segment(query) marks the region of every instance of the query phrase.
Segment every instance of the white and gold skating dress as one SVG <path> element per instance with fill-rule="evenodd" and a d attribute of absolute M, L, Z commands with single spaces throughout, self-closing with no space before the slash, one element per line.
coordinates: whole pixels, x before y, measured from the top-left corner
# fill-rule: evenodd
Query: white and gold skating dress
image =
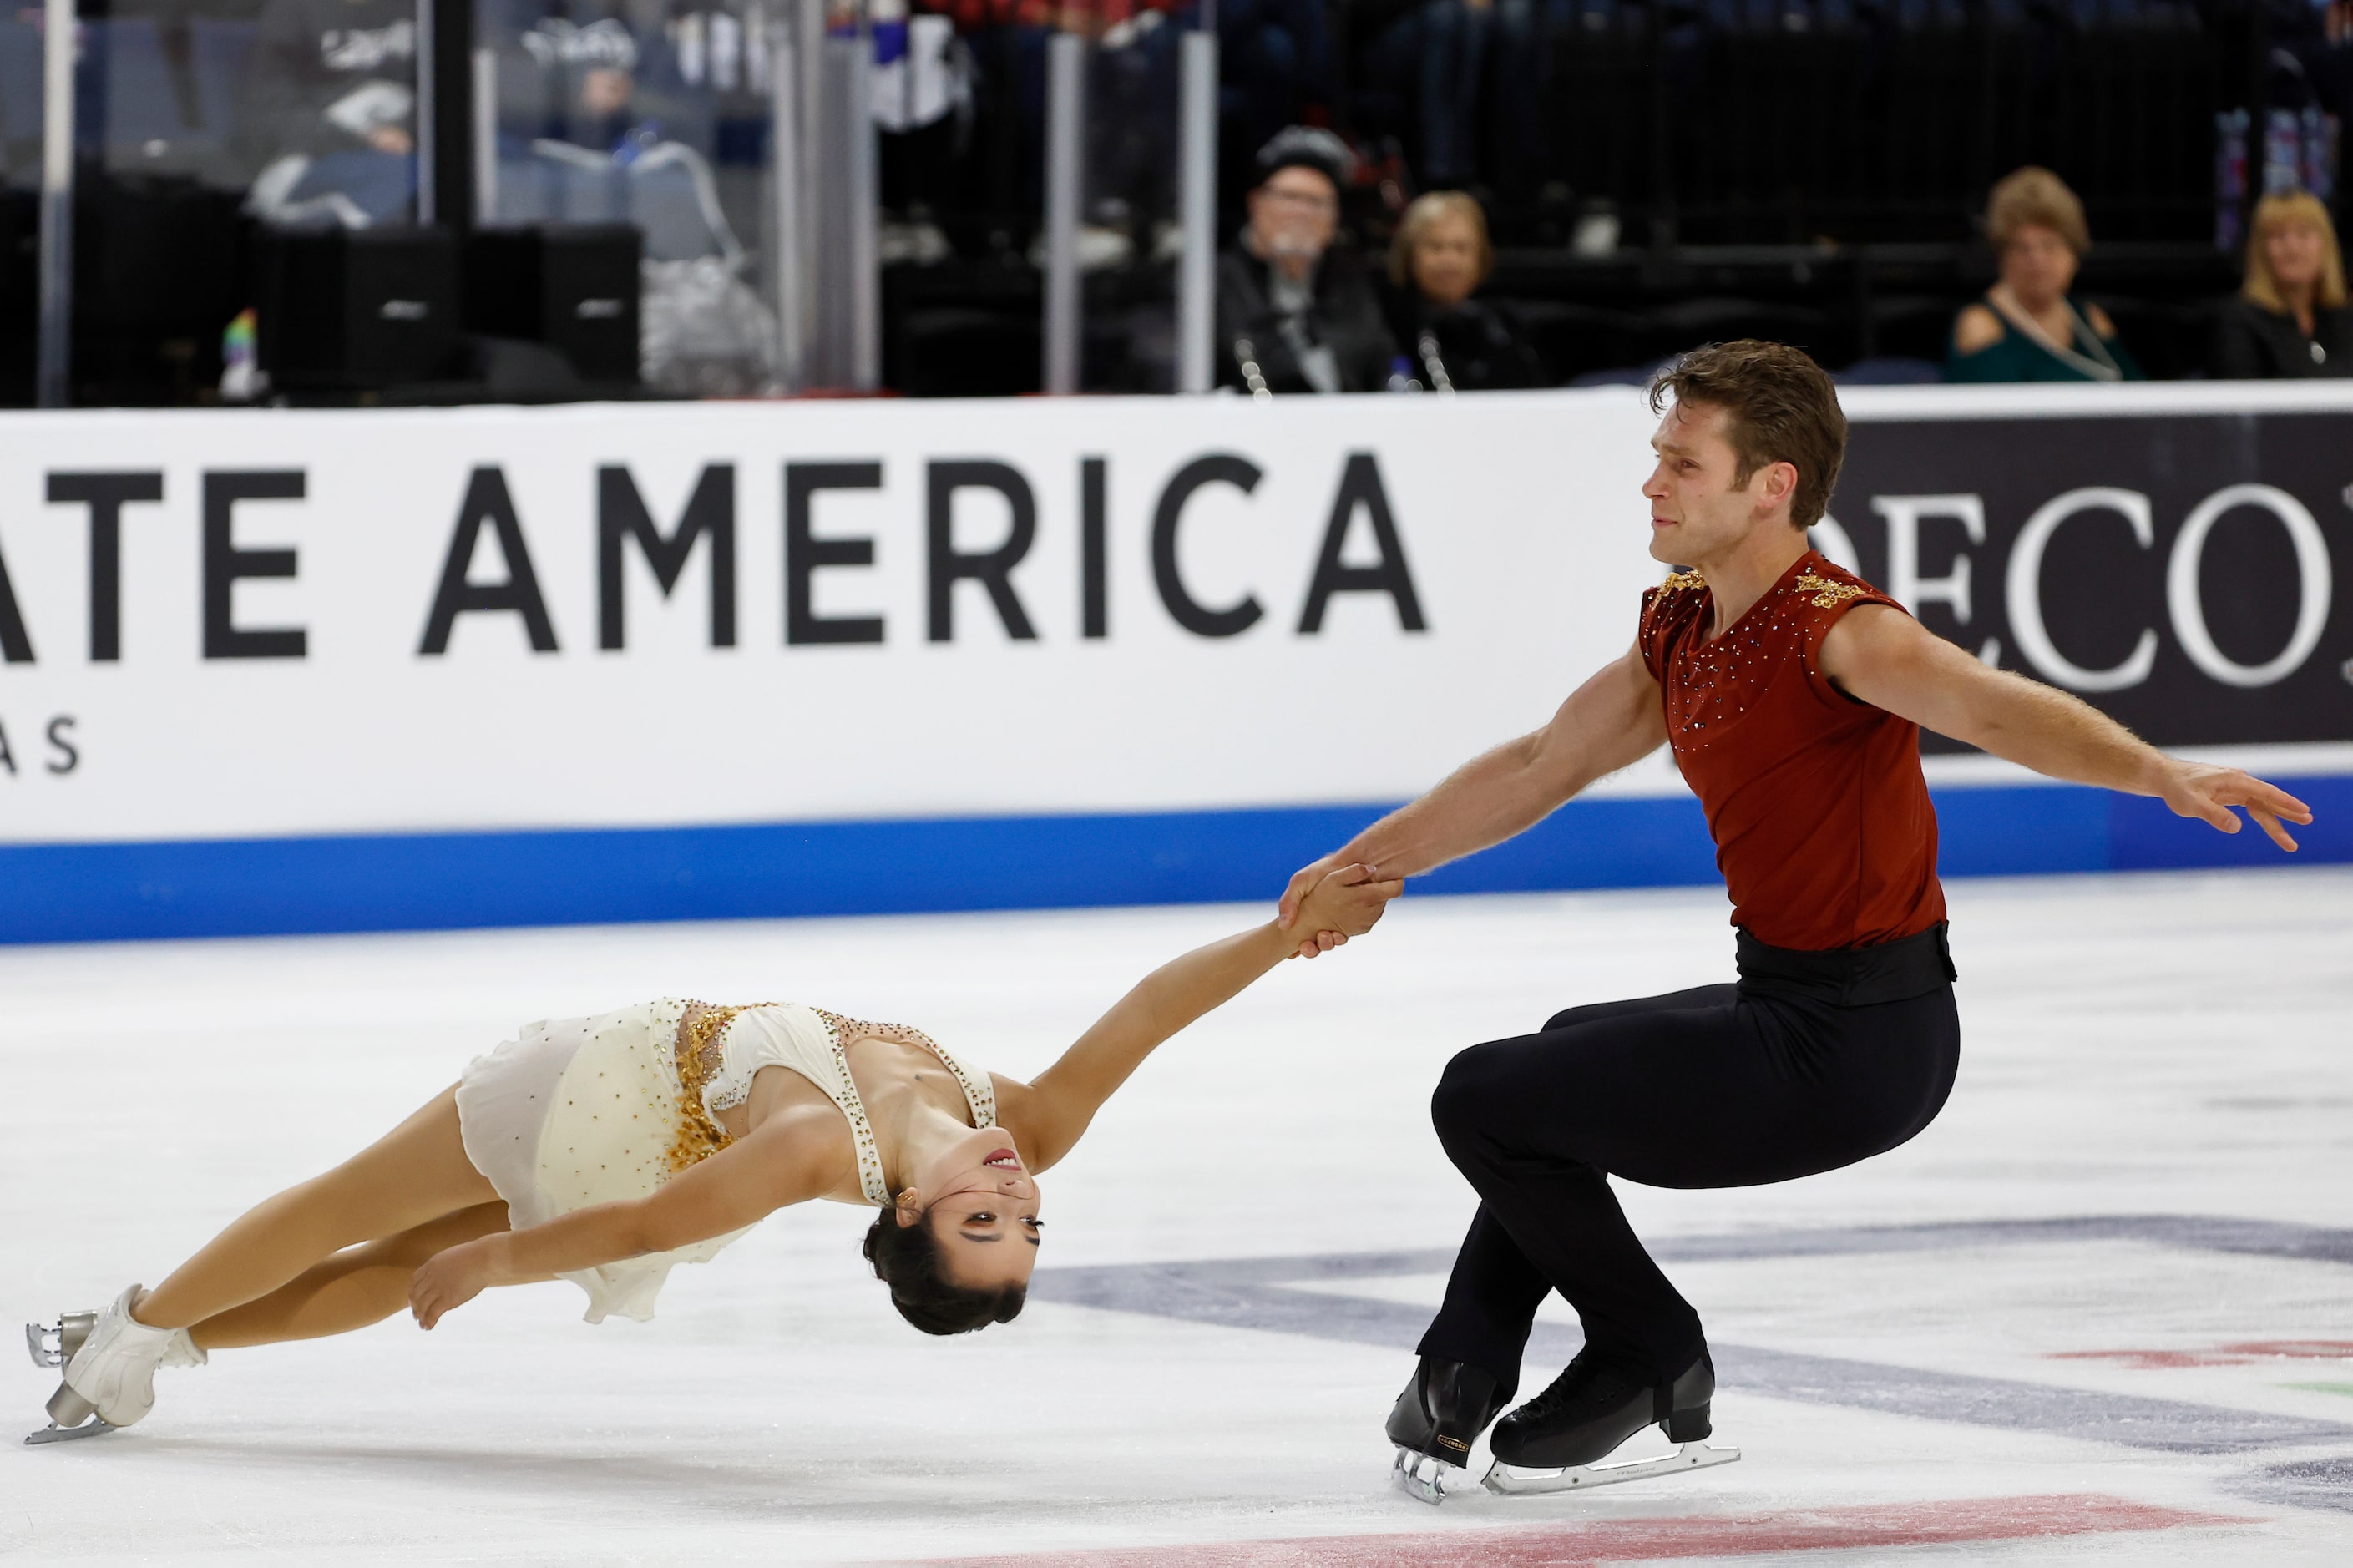
<path fill-rule="evenodd" d="M 864 1196 L 879 1207 L 892 1203 L 865 1108 L 849 1068 L 845 1048 L 852 1038 L 878 1036 L 920 1046 L 934 1054 L 963 1089 L 976 1129 L 995 1126 L 995 1095 L 987 1074 L 972 1072 L 918 1030 L 854 1021 L 794 1003 L 700 1009 L 681 1037 L 681 1023 L 697 1004 L 669 998 L 596 1016 L 537 1022 L 466 1068 L 456 1094 L 464 1151 L 508 1205 L 512 1228 L 522 1229 L 595 1204 L 643 1197 L 729 1142 L 718 1112 L 744 1102 L 754 1073 L 768 1065 L 787 1068 L 812 1082 L 840 1108 L 851 1129 Z M 586 1321 L 596 1323 L 611 1313 L 648 1321 L 669 1270 L 681 1262 L 706 1262 L 750 1226 L 689 1246 L 564 1274 L 590 1297 Z"/>

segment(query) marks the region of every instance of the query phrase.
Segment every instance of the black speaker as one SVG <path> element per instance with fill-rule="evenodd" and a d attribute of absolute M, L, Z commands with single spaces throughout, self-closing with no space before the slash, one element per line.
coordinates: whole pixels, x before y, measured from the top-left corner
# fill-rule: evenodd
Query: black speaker
<path fill-rule="evenodd" d="M 477 334 L 536 341 L 563 353 L 586 381 L 636 384 L 640 374 L 639 309 L 641 233 L 634 225 L 552 225 L 480 229 L 469 236 L 466 255 L 466 326 Z"/>
<path fill-rule="evenodd" d="M 448 378 L 453 373 L 459 346 L 459 254 L 454 236 L 428 228 L 337 229 L 311 231 L 272 230 L 262 237 L 258 312 L 259 360 L 275 386 L 291 389 L 375 389 Z"/>

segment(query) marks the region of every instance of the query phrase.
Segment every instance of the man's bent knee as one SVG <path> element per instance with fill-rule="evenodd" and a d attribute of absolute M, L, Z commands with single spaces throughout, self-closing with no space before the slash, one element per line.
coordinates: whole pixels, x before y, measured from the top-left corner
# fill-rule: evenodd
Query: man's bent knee
<path fill-rule="evenodd" d="M 1463 1140 L 1491 1130 L 1503 1098 L 1510 1093 L 1508 1063 L 1501 1041 L 1467 1047 L 1451 1058 L 1431 1098 L 1431 1121 L 1443 1146 L 1451 1148 Z"/>

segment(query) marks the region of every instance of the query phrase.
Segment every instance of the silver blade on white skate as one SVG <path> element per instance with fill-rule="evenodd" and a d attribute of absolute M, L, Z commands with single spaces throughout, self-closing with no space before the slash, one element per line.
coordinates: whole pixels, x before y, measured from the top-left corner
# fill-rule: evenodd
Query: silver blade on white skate
<path fill-rule="evenodd" d="M 1393 1478 L 1401 1489 L 1419 1500 L 1436 1507 L 1450 1494 L 1449 1488 L 1463 1472 L 1462 1467 L 1452 1465 L 1434 1456 L 1399 1447 L 1393 1467 Z"/>
<path fill-rule="evenodd" d="M 54 1423 L 44 1428 L 28 1434 L 23 1441 L 27 1445 L 43 1445 L 80 1439 L 111 1433 L 119 1429 L 100 1418 L 94 1416 L 79 1426 L 61 1426 Z"/>
<path fill-rule="evenodd" d="M 24 1325 L 27 1351 L 36 1366 L 48 1369 L 59 1369 L 66 1363 L 62 1348 L 62 1325 L 47 1325 L 28 1322 Z"/>
<path fill-rule="evenodd" d="M 1646 1458 L 1608 1459 L 1588 1465 L 1553 1469 L 1521 1468 L 1495 1461 L 1483 1479 L 1482 1485 L 1492 1492 L 1504 1495 L 1527 1495 L 1560 1492 L 1679 1473 L 1731 1463 L 1741 1458 L 1739 1448 L 1696 1441 L 1681 1444 L 1673 1452 Z"/>
<path fill-rule="evenodd" d="M 115 1426 L 98 1416 L 90 1402 L 61 1382 L 45 1407 L 51 1422 L 47 1427 L 27 1435 L 25 1441 L 27 1445 L 41 1445 L 96 1436 L 117 1430 Z"/>

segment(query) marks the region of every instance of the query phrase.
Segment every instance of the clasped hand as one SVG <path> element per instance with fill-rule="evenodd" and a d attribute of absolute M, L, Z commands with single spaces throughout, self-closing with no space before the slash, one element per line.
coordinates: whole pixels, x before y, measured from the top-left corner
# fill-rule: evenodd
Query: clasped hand
<path fill-rule="evenodd" d="M 1302 935 L 1294 956 L 1310 958 L 1344 943 L 1351 936 L 1366 934 L 1379 920 L 1388 901 L 1403 890 L 1403 879 L 1380 879 L 1377 868 L 1361 864 L 1335 865 L 1335 857 L 1328 857 L 1295 874 L 1280 902 L 1279 924 L 1285 932 Z"/>

